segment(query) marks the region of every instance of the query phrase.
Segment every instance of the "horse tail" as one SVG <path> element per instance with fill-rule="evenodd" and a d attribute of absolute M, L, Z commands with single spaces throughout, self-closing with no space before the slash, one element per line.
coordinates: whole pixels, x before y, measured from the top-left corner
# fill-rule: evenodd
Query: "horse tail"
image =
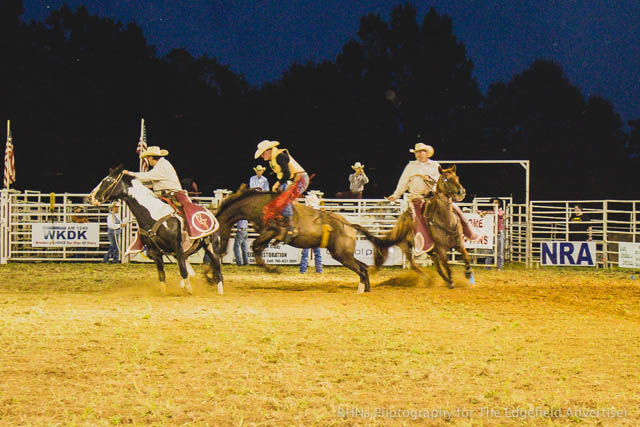
<path fill-rule="evenodd" d="M 391 247 L 407 240 L 407 235 L 411 232 L 413 222 L 411 216 L 403 214 L 399 218 L 394 228 L 387 233 L 384 237 L 379 237 L 372 234 L 365 228 L 357 224 L 351 224 L 355 229 L 363 234 L 375 247 L 374 256 L 374 263 L 376 268 L 381 266 L 387 258 L 389 249 Z"/>

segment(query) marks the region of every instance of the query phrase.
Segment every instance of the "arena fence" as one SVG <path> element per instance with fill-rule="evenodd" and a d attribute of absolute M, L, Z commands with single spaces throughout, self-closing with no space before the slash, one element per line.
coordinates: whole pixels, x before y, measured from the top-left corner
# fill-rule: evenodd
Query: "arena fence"
<path fill-rule="evenodd" d="M 85 203 L 86 194 L 66 193 L 61 194 L 30 191 L 2 190 L 0 211 L 1 229 L 0 262 L 60 261 L 73 262 L 101 261 L 109 246 L 106 222 L 108 205 L 96 207 Z M 524 263 L 529 267 L 540 262 L 540 242 L 549 240 L 566 241 L 571 240 L 572 232 L 569 225 L 572 207 L 578 202 L 591 218 L 592 236 L 597 246 L 598 265 L 605 267 L 618 266 L 618 242 L 640 242 L 640 233 L 637 222 L 640 209 L 640 201 L 611 200 L 589 201 L 531 201 L 529 205 L 513 203 L 511 198 L 502 198 L 505 208 L 505 261 Z M 321 208 L 342 214 L 351 222 L 360 224 L 380 236 L 393 228 L 400 214 L 406 210 L 408 205 L 405 199 L 393 202 L 382 199 L 321 199 Z M 33 245 L 32 233 L 37 224 L 78 224 L 97 224 L 97 244 L 92 247 L 77 247 L 61 246 L 41 247 Z M 129 246 L 137 230 L 137 223 L 125 204 L 118 204 L 120 217 L 125 224 L 119 243 L 121 249 Z M 496 247 L 494 238 L 492 247 L 468 249 L 475 265 L 483 265 L 487 257 L 493 258 L 490 265 L 496 266 Z M 194 201 L 215 211 L 228 190 L 218 190 L 213 197 L 195 197 Z M 465 212 L 474 212 L 491 209 L 488 198 L 478 198 L 469 203 L 459 203 Z M 452 262 L 461 262 L 459 255 L 451 253 Z M 256 237 L 255 233 L 250 229 L 249 238 Z M 122 262 L 131 261 L 125 258 Z"/>

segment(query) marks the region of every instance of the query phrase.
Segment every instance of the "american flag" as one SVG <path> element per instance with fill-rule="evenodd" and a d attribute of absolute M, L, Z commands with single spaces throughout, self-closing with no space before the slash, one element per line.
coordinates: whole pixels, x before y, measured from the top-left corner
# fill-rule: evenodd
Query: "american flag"
<path fill-rule="evenodd" d="M 12 136 L 10 126 L 10 121 L 7 121 L 7 139 L 5 152 L 4 165 L 4 188 L 8 188 L 16 179 L 15 167 L 14 158 L 14 152 L 12 140 Z"/>
<path fill-rule="evenodd" d="M 138 155 L 147 150 L 148 147 L 147 142 L 146 128 L 145 126 L 144 119 L 142 119 L 141 124 L 141 131 L 138 145 L 136 151 Z M 143 172 L 149 170 L 149 166 L 148 159 L 140 159 L 139 171 Z"/>

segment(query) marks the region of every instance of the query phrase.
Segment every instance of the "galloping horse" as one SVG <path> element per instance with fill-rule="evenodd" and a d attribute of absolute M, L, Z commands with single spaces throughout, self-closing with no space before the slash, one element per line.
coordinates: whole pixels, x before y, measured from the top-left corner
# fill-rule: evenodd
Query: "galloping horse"
<path fill-rule="evenodd" d="M 166 291 L 163 254 L 173 255 L 178 262 L 181 278 L 180 287 L 185 289 L 188 293 L 192 292 L 189 277 L 194 276 L 195 272 L 187 260 L 189 256 L 202 248 L 209 257 L 210 261 L 211 277 L 207 274 L 206 278 L 211 283 L 217 283 L 219 293 L 223 293 L 223 279 L 221 271 L 220 248 L 220 240 L 219 231 L 198 239 L 192 239 L 183 231 L 182 220 L 174 211 L 172 207 L 155 197 L 153 193 L 138 180 L 122 173 L 123 168 L 121 164 L 114 169 L 110 169 L 109 175 L 104 178 L 88 196 L 88 201 L 96 206 L 111 200 L 123 200 L 128 206 L 134 215 L 141 230 L 146 230 L 140 236 L 143 243 L 149 248 L 149 255 L 156 264 L 162 292 Z"/>
<path fill-rule="evenodd" d="M 439 274 L 447 284 L 449 288 L 454 288 L 453 284 L 450 267 L 447 261 L 447 251 L 452 248 L 461 253 L 465 263 L 465 278 L 472 279 L 472 273 L 469 256 L 465 248 L 462 226 L 459 218 L 453 211 L 453 201 L 462 201 L 466 195 L 466 191 L 459 181 L 455 165 L 448 169 L 439 168 L 440 176 L 436 184 L 435 192 L 426 205 L 424 213 L 428 230 L 434 240 L 434 247 L 429 253 Z M 375 241 L 376 249 L 374 257 L 376 267 L 381 266 L 387 257 L 389 247 L 397 244 L 403 251 L 413 270 L 423 275 L 424 273 L 415 262 L 413 254 L 413 220 L 410 211 L 405 211 L 398 219 L 396 225 L 386 236 Z"/>
<path fill-rule="evenodd" d="M 288 244 L 294 247 L 303 248 L 327 247 L 332 257 L 357 274 L 360 278 L 358 292 L 370 292 L 370 284 L 367 265 L 358 260 L 354 256 L 356 242 L 356 234 L 355 230 L 360 228 L 350 223 L 343 217 L 337 213 L 321 211 L 302 205 L 293 203 L 294 214 L 293 220 L 298 232 Z M 226 250 L 232 227 L 240 219 L 248 219 L 259 234 L 252 244 L 252 249 L 258 265 L 273 272 L 273 267 L 268 266 L 264 261 L 262 253 L 272 239 L 278 236 L 281 232 L 280 227 L 263 223 L 263 208 L 276 197 L 279 193 L 261 192 L 254 189 L 248 189 L 244 183 L 236 193 L 224 199 L 215 215 L 220 223 L 221 247 Z"/>

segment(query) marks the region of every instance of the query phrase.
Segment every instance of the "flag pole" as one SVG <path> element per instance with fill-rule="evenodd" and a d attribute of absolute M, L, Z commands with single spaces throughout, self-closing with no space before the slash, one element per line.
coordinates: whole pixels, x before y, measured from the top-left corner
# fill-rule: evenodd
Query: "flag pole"
<path fill-rule="evenodd" d="M 9 135 L 11 135 L 11 120 L 7 120 L 7 143 L 9 140 Z M 11 179 L 7 179 L 7 191 L 11 186 Z M 6 171 L 7 166 L 5 161 L 5 166 L 4 164 L 5 170 L 4 174 L 8 173 Z M 5 150 L 6 152 L 6 147 Z"/>
<path fill-rule="evenodd" d="M 10 129 L 10 120 L 7 120 L 7 141 L 9 141 Z M 9 179 L 7 179 L 7 184 L 6 188 L 9 189 L 10 187 L 11 180 Z M 5 169 L 7 167 L 6 163 L 5 165 Z M 6 174 L 6 171 L 5 172 Z"/>
<path fill-rule="evenodd" d="M 145 134 L 145 127 L 144 118 L 141 119 L 140 137 L 140 141 L 143 141 L 145 137 L 144 132 Z M 141 157 L 139 160 L 139 171 L 144 171 L 144 161 Z"/>

